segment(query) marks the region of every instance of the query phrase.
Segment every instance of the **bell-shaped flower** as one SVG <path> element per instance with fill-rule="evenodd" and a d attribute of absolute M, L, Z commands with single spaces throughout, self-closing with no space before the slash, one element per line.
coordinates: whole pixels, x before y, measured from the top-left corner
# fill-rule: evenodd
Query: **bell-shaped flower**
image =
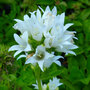
<path fill-rule="evenodd" d="M 31 21 L 30 23 L 31 20 L 29 16 L 28 15 L 24 15 L 24 20 L 14 19 L 17 23 L 13 26 L 14 29 L 19 30 L 22 34 L 26 31 L 27 31 L 29 36 L 31 36 L 31 30 L 30 32 L 31 28 Z"/>
<path fill-rule="evenodd" d="M 41 84 L 42 90 L 47 90 L 47 85 L 45 84 L 43 85 L 41 80 Z M 36 84 L 32 84 L 32 86 L 36 87 L 33 89 L 38 89 L 36 90 L 40 89 L 38 87 L 38 82 L 36 80 Z"/>
<path fill-rule="evenodd" d="M 45 60 L 44 65 L 45 68 L 49 68 L 52 64 L 53 63 L 58 64 L 56 65 L 61 66 L 61 62 L 57 59 L 64 58 L 61 56 L 55 56 L 54 54 L 54 56 L 50 58 L 47 60 Z"/>
<path fill-rule="evenodd" d="M 53 79 L 54 80 L 49 80 L 49 85 L 48 83 L 49 89 L 50 90 L 55 90 L 61 85 L 63 84 L 58 81 L 61 79 L 57 79 L 55 76 Z M 59 89 L 58 88 L 58 90 L 59 90 Z"/>
<path fill-rule="evenodd" d="M 45 11 L 40 7 L 39 7 L 43 13 L 42 17 L 43 23 L 44 24 L 46 28 L 46 32 L 48 32 L 53 25 L 57 14 L 57 9 L 54 5 L 54 7 L 51 11 L 48 5 L 45 10 Z"/>
<path fill-rule="evenodd" d="M 25 64 L 28 64 L 28 63 L 35 64 L 35 63 L 38 63 L 39 67 L 41 68 L 42 71 L 45 71 L 43 70 L 44 64 L 46 60 L 49 60 L 51 58 L 54 57 L 54 55 L 47 52 L 45 49 L 46 48 L 40 45 L 40 46 L 37 46 L 35 54 L 26 61 Z M 54 61 L 51 61 L 54 62 Z M 51 62 L 50 63 L 51 63 Z M 51 65 L 51 64 L 50 65 Z"/>
<path fill-rule="evenodd" d="M 8 51 L 12 51 L 16 50 L 15 55 L 14 53 L 14 57 L 19 54 L 23 51 L 26 52 L 31 51 L 31 47 L 29 43 L 28 42 L 28 33 L 26 32 L 24 32 L 21 36 L 20 38 L 17 34 L 14 34 L 14 38 L 15 40 L 18 44 L 19 45 L 14 45 L 8 49 L 10 50 Z M 20 56 L 20 58 L 22 57 L 26 57 L 24 56 Z"/>
<path fill-rule="evenodd" d="M 57 14 L 57 10 L 56 7 L 54 6 L 54 8 L 52 9 L 52 11 L 50 9 L 49 6 L 47 6 L 45 12 L 43 14 L 42 18 L 44 20 L 44 23 L 46 26 L 48 26 L 48 29 L 50 29 L 52 26 L 56 17 Z M 50 27 L 50 28 L 49 27 Z"/>

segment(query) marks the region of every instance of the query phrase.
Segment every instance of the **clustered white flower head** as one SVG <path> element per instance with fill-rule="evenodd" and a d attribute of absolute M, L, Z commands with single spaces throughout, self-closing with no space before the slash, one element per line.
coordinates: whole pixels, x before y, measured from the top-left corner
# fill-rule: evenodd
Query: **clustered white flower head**
<path fill-rule="evenodd" d="M 61 80 L 56 77 L 53 77 L 53 80 L 50 79 L 48 84 L 42 84 L 42 80 L 41 82 L 42 90 L 59 90 L 59 88 L 57 88 L 63 84 L 63 83 L 58 82 Z M 34 89 L 38 89 L 38 84 L 36 80 L 36 84 L 31 84 L 36 88 Z"/>
<path fill-rule="evenodd" d="M 15 45 L 10 48 L 9 51 L 17 50 L 15 51 L 17 52 L 13 55 L 16 56 L 22 52 L 24 52 L 24 54 L 19 56 L 19 58 L 26 57 L 27 61 L 26 60 L 25 64 L 32 63 L 30 64 L 35 65 L 37 62 L 42 71 L 44 71 L 44 67 L 48 68 L 49 67 L 50 67 L 52 63 L 56 63 L 57 65 L 61 66 L 61 63 L 57 60 L 60 58 L 62 58 L 62 56 L 57 56 L 53 53 L 51 52 L 63 52 L 67 54 L 70 53 L 75 55 L 75 53 L 71 50 L 78 48 L 75 44 L 74 46 L 74 42 L 73 40 L 74 38 L 77 39 L 74 35 L 75 32 L 73 31 L 68 31 L 67 29 L 74 24 L 70 23 L 69 23 L 65 25 L 64 26 L 65 13 L 63 13 L 59 15 L 57 15 L 57 10 L 55 6 L 51 11 L 48 5 L 45 10 L 45 11 L 40 7 L 39 6 L 40 10 L 38 8 L 37 11 L 31 12 L 30 11 L 31 16 L 29 17 L 28 15 L 24 15 L 24 20 L 15 19 L 16 23 L 17 22 L 13 27 L 15 29 L 20 31 L 21 32 L 21 36 L 20 37 L 16 34 L 14 34 L 15 41 L 20 45 Z M 35 48 L 34 46 L 37 42 L 38 44 Z M 47 50 L 52 49 L 52 51 L 50 52 Z M 43 15 L 41 15 L 41 12 L 43 12 Z M 33 41 L 34 39 L 34 43 L 33 45 Z M 53 50 L 52 48 L 54 48 L 54 51 Z M 28 57 L 29 56 L 31 57 Z"/>

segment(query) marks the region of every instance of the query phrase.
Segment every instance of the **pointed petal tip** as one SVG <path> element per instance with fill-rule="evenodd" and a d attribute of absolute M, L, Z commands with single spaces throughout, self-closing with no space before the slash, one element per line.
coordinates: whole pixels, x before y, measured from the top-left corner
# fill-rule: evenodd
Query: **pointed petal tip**
<path fill-rule="evenodd" d="M 44 10 L 39 6 L 38 6 L 40 10 L 44 13 Z"/>

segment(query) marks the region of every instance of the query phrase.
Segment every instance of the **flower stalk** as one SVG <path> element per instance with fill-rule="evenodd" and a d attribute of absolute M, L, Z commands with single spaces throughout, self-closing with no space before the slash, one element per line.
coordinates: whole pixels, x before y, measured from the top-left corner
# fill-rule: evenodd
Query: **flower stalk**
<path fill-rule="evenodd" d="M 35 75 L 38 85 L 38 89 L 41 90 L 42 90 L 41 80 L 40 77 L 40 73 L 41 71 L 38 65 L 38 63 L 35 67 L 34 71 Z"/>

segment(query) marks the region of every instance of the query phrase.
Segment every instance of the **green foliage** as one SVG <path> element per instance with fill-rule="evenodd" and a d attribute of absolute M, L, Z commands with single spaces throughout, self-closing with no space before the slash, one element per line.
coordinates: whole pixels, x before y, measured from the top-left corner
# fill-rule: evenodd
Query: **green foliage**
<path fill-rule="evenodd" d="M 88 0 L 45 0 L 6 0 L 0 0 L 0 11 L 1 9 L 0 16 L 0 90 L 27 90 L 34 90 L 32 86 L 32 84 L 36 83 L 36 81 L 31 67 L 29 66 L 31 65 L 25 65 L 25 60 L 23 59 L 21 59 L 17 61 L 13 58 L 13 53 L 9 52 L 8 51 L 9 47 L 15 43 L 14 41 L 13 34 L 16 33 L 20 33 L 12 28 L 15 23 L 14 20 L 16 18 L 22 19 L 23 21 L 23 15 L 27 13 L 27 15 L 29 11 L 33 11 L 36 10 L 40 5 L 43 9 L 44 8 L 48 5 L 52 8 L 54 6 L 56 6 L 59 14 L 63 12 L 67 13 L 66 14 L 65 23 L 73 22 L 74 24 L 69 30 L 77 31 L 76 36 L 79 39 L 74 42 L 78 45 L 79 49 L 75 50 L 77 56 L 73 56 L 69 55 L 64 57 L 67 58 L 63 61 L 62 66 L 63 67 L 58 67 L 58 66 L 54 64 L 47 70 L 46 68 L 45 72 L 43 72 L 41 73 L 41 77 L 44 82 L 46 82 L 54 76 L 58 76 L 63 84 L 64 85 L 60 86 L 60 90 L 89 90 L 90 88 L 90 54 L 89 56 L 90 48 L 90 24 L 90 8 L 89 10 L 90 5 L 90 1 Z M 40 44 L 40 42 L 38 43 L 37 41 L 37 44 Z M 67 66 L 67 67 L 64 66 L 68 65 Z M 8 10 L 7 8 L 8 6 Z"/>

